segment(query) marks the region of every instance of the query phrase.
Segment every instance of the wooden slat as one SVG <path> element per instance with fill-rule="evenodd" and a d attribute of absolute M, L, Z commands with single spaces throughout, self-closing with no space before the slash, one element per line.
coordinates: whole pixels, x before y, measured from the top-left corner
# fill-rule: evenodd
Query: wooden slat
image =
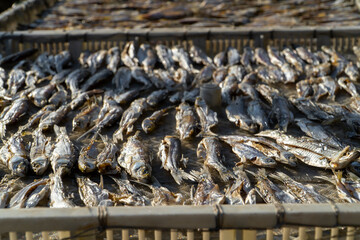
<path fill-rule="evenodd" d="M 282 230 L 283 238 L 281 239 L 285 240 L 289 240 L 290 238 L 290 228 L 286 227 L 285 226 Z"/>
<path fill-rule="evenodd" d="M 18 238 L 17 237 L 17 233 L 15 232 L 9 232 L 9 240 L 17 240 Z"/>
<path fill-rule="evenodd" d="M 127 229 L 123 229 L 122 232 L 122 240 L 129 240 L 129 230 Z"/>
<path fill-rule="evenodd" d="M 322 238 L 322 233 L 323 231 L 321 227 L 315 227 L 315 232 L 314 236 L 315 240 L 321 240 Z"/>
<path fill-rule="evenodd" d="M 306 232 L 306 228 L 304 227 L 299 227 L 298 232 L 299 230 L 299 235 L 298 239 L 301 240 L 306 240 L 307 239 Z"/>
<path fill-rule="evenodd" d="M 162 231 L 160 230 L 154 230 L 154 236 L 155 240 L 161 240 L 162 238 Z M 173 239 L 172 236 L 171 234 L 171 239 Z"/>
<path fill-rule="evenodd" d="M 267 229 L 266 232 L 266 240 L 273 240 L 274 238 L 274 234 L 273 229 Z"/>
<path fill-rule="evenodd" d="M 33 240 L 33 233 L 31 232 L 26 232 L 25 235 L 25 239 L 28 240 Z"/>
<path fill-rule="evenodd" d="M 256 230 L 243 230 L 243 239 L 246 240 L 244 239 L 249 240 L 256 240 Z"/>
<path fill-rule="evenodd" d="M 331 232 L 330 240 L 337 240 L 339 235 L 339 229 L 337 228 L 333 228 L 332 227 Z"/>
<path fill-rule="evenodd" d="M 106 232 L 106 239 L 109 240 L 114 240 L 113 230 L 107 229 Z"/>
<path fill-rule="evenodd" d="M 347 229 L 346 240 L 354 240 L 355 238 L 356 229 L 353 227 L 348 227 Z"/>
<path fill-rule="evenodd" d="M 47 232 L 42 232 L 42 239 L 45 240 L 49 240 L 50 238 L 49 237 L 49 233 Z"/>
<path fill-rule="evenodd" d="M 206 230 L 205 229 L 202 233 L 202 239 L 205 240 L 210 240 L 210 232 Z"/>
<path fill-rule="evenodd" d="M 145 230 L 139 229 L 138 232 L 138 239 L 141 240 L 145 240 Z"/>
<path fill-rule="evenodd" d="M 220 240 L 236 240 L 237 235 L 236 230 L 220 230 L 219 232 L 219 236 Z"/>
<path fill-rule="evenodd" d="M 187 230 L 187 240 L 194 240 L 195 239 L 195 235 L 193 230 Z"/>

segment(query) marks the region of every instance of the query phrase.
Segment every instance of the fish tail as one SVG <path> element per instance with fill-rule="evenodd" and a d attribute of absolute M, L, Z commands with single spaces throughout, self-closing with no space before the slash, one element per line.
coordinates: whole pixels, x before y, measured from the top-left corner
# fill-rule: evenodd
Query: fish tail
<path fill-rule="evenodd" d="M 224 171 L 219 172 L 220 176 L 223 180 L 225 182 L 229 181 L 231 179 L 236 179 L 236 177 L 234 173 L 228 169 L 227 169 Z"/>
<path fill-rule="evenodd" d="M 95 126 L 93 127 L 87 131 L 79 137 L 78 136 L 77 141 L 81 140 L 82 139 L 89 134 L 93 133 L 93 132 L 97 131 L 97 126 Z"/>
<path fill-rule="evenodd" d="M 181 169 L 176 170 L 178 171 L 172 171 L 171 174 L 176 182 L 176 183 L 180 185 L 183 181 L 183 179 L 189 180 L 192 181 L 196 181 L 197 179 L 198 178 L 194 175 L 190 173 L 188 173 Z"/>
<path fill-rule="evenodd" d="M 6 123 L 2 121 L 0 123 L 0 134 L 1 138 L 4 138 L 6 134 Z"/>

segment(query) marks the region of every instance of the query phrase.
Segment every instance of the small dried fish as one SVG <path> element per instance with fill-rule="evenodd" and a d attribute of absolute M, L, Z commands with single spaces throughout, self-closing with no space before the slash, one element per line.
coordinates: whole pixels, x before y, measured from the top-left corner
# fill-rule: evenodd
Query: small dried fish
<path fill-rule="evenodd" d="M 49 181 L 49 179 L 43 179 L 41 180 L 32 182 L 26 186 L 14 195 L 11 199 L 8 207 L 11 208 L 24 208 L 26 205 L 27 200 L 29 196 L 32 192 L 37 191 L 37 189 L 41 186 L 46 186 Z"/>
<path fill-rule="evenodd" d="M 29 163 L 26 150 L 25 149 L 21 135 L 17 134 L 15 134 L 6 141 L 0 149 L 0 159 L 3 164 L 10 170 L 13 175 L 17 175 L 21 177 L 25 177 L 29 167 Z"/>
<path fill-rule="evenodd" d="M 271 181 L 267 178 L 266 173 L 264 169 L 259 169 L 257 173 L 258 174 L 253 174 L 257 177 L 256 190 L 257 192 L 263 200 L 267 203 L 294 203 L 298 202 L 294 196 L 287 191 L 285 191 L 281 189 Z"/>
<path fill-rule="evenodd" d="M 244 143 L 257 149 L 262 152 L 269 157 L 272 157 L 277 161 L 295 168 L 297 164 L 295 155 L 287 151 L 282 147 L 276 143 L 272 141 L 262 137 L 254 137 L 238 135 L 228 135 L 226 136 L 220 136 L 220 140 L 221 139 L 229 144 Z"/>
<path fill-rule="evenodd" d="M 248 115 L 247 113 L 247 109 L 245 107 L 245 100 L 243 97 L 239 97 L 232 101 L 226 108 L 226 114 L 229 121 L 235 123 L 235 125 L 242 129 L 250 132 L 253 133 L 257 132 L 258 127 L 257 126 Z"/>
<path fill-rule="evenodd" d="M 54 131 L 56 135 L 56 142 L 54 146 L 50 160 L 51 165 L 54 173 L 56 174 L 54 175 L 60 175 L 60 176 L 64 174 L 70 173 L 71 170 L 76 160 L 75 155 L 75 151 L 74 146 L 69 137 L 67 134 L 66 129 L 65 127 L 60 127 L 56 125 L 54 125 Z"/>
<path fill-rule="evenodd" d="M 172 55 L 172 53 L 171 49 L 167 48 L 165 45 L 157 44 L 155 48 L 157 55 L 160 61 L 164 67 L 166 69 L 172 71 L 174 70 L 175 66 Z"/>
<path fill-rule="evenodd" d="M 48 168 L 49 163 L 49 159 L 51 155 L 51 152 L 53 148 L 51 143 L 51 139 L 50 137 L 46 137 L 42 132 L 42 130 L 38 128 L 33 133 L 33 142 L 31 143 L 30 154 L 30 163 L 32 168 L 36 175 L 43 175 L 44 173 Z"/>
<path fill-rule="evenodd" d="M 50 187 L 50 208 L 71 208 L 75 207 L 75 204 L 66 196 L 65 191 L 65 190 L 62 179 L 60 175 L 55 173 L 51 175 L 50 180 L 51 178 Z"/>
<path fill-rule="evenodd" d="M 180 139 L 183 140 L 189 138 L 194 134 L 198 127 L 198 124 L 197 119 L 195 115 L 193 107 L 192 107 L 188 104 L 184 102 L 183 101 L 176 109 L 176 113 L 175 117 L 176 121 L 176 129 L 180 136 Z"/>
<path fill-rule="evenodd" d="M 103 69 L 93 75 L 83 84 L 81 88 L 81 92 L 84 92 L 88 90 L 95 85 L 101 82 L 103 82 L 107 80 L 112 78 L 114 74 L 113 73 L 113 72 L 108 69 Z"/>
<path fill-rule="evenodd" d="M 115 174 L 119 172 L 119 167 L 117 161 L 118 154 L 119 150 L 116 144 L 111 141 L 107 136 L 100 135 L 105 146 L 104 147 L 101 152 L 97 155 L 96 164 L 97 169 L 100 174 Z"/>
<path fill-rule="evenodd" d="M 229 66 L 232 66 L 238 64 L 240 62 L 241 56 L 236 48 L 230 47 L 228 47 L 226 52 L 227 56 L 227 62 Z"/>
<path fill-rule="evenodd" d="M 265 49 L 261 48 L 256 48 L 255 51 L 254 58 L 256 62 L 257 63 L 261 65 L 268 66 L 268 67 L 273 65 L 270 60 L 269 55 L 266 53 Z"/>
<path fill-rule="evenodd" d="M 185 51 L 185 49 L 179 46 L 175 46 L 171 48 L 172 54 L 172 59 L 177 62 L 179 63 L 180 67 L 181 67 L 190 72 L 194 72 L 194 68 L 190 59 L 190 58 L 189 54 Z"/>
<path fill-rule="evenodd" d="M 194 205 L 196 206 L 201 205 L 212 205 L 221 204 L 225 202 L 225 198 L 224 194 L 220 192 L 219 186 L 212 181 L 211 178 L 210 178 L 205 177 L 201 178 L 199 182 L 196 190 L 192 198 L 193 204 Z"/>
<path fill-rule="evenodd" d="M 96 170 L 97 162 L 97 158 L 99 153 L 97 147 L 96 136 L 98 135 L 95 135 L 91 140 L 89 144 L 82 147 L 79 154 L 78 163 L 78 167 L 80 171 L 84 173 L 88 173 L 92 172 Z"/>
<path fill-rule="evenodd" d="M 48 100 L 52 93 L 55 89 L 56 85 L 54 82 L 50 82 L 50 83 L 42 87 L 35 88 L 35 89 L 28 94 L 28 97 L 33 100 L 34 105 L 38 107 L 43 107 L 46 103 L 47 105 Z"/>
<path fill-rule="evenodd" d="M 142 128 L 144 132 L 148 134 L 149 133 L 153 131 L 156 127 L 158 123 L 163 116 L 167 115 L 168 111 L 174 107 L 168 107 L 156 111 L 151 114 L 152 115 L 146 118 L 142 121 Z"/>
<path fill-rule="evenodd" d="M 259 125 L 259 129 L 261 130 L 265 130 L 270 128 L 269 120 L 264 108 L 259 100 L 251 100 L 248 105 L 247 112 L 250 117 L 253 121 L 255 123 Z"/>
<path fill-rule="evenodd" d="M 79 194 L 81 199 L 87 207 L 108 206 L 112 206 L 115 204 L 110 200 L 109 196 L 109 192 L 107 190 L 103 189 L 96 183 L 92 181 L 88 178 L 83 176 L 77 175 L 76 178 L 76 182 L 77 180 Z"/>
<path fill-rule="evenodd" d="M 282 53 L 289 64 L 290 63 L 293 67 L 294 65 L 295 69 L 301 73 L 303 73 L 304 72 L 305 64 L 304 62 L 295 52 L 288 48 L 285 48 L 282 52 Z"/>
<path fill-rule="evenodd" d="M 214 169 L 219 173 L 221 177 L 224 182 L 228 182 L 231 179 L 235 179 L 235 176 L 233 172 L 226 167 L 224 166 L 225 158 L 223 154 L 221 152 L 221 146 L 219 140 L 215 137 L 206 137 L 202 139 L 198 145 L 197 150 L 197 154 L 198 158 L 200 158 L 204 159 L 204 163 L 205 167 Z"/>
<path fill-rule="evenodd" d="M 258 166 L 265 167 L 273 167 L 277 166 L 275 160 L 264 155 L 263 153 L 256 149 L 243 143 L 239 142 L 234 142 L 223 139 L 226 143 L 227 143 L 232 147 L 232 151 L 233 151 L 241 161 L 237 164 L 239 165 L 243 164 L 249 161 L 250 162 Z"/>
<path fill-rule="evenodd" d="M 6 127 L 7 125 L 15 122 L 28 111 L 28 101 L 26 97 L 20 97 L 12 102 L 10 106 L 4 108 L 1 114 L 0 115 L 0 135 L 2 138 L 5 137 L 6 131 Z"/>
<path fill-rule="evenodd" d="M 195 109 L 200 120 L 201 132 L 197 135 L 200 136 L 208 134 L 213 135 L 214 133 L 210 129 L 218 124 L 217 112 L 212 111 L 201 97 L 197 97 L 195 103 Z"/>
<path fill-rule="evenodd" d="M 321 125 L 314 122 L 305 118 L 297 118 L 296 117 L 295 122 L 306 135 L 322 142 L 324 142 L 333 147 L 337 149 L 341 149 L 345 147 L 343 143 L 335 136 L 330 132 L 323 128 Z"/>
<path fill-rule="evenodd" d="M 154 107 L 158 105 L 162 100 L 166 100 L 165 99 L 168 95 L 168 90 L 164 89 L 161 90 L 153 91 L 146 99 L 147 104 L 152 107 Z"/>
<path fill-rule="evenodd" d="M 53 111 L 48 114 L 42 116 L 40 120 L 39 127 L 40 129 L 45 130 L 46 130 L 52 127 L 60 122 L 67 114 L 70 110 L 70 106 L 68 105 L 64 105 L 60 107 L 55 111 Z"/>
<path fill-rule="evenodd" d="M 243 51 L 244 51 L 242 55 L 240 60 L 241 64 L 245 67 L 248 72 L 252 72 L 253 68 L 252 65 L 255 61 L 254 53 L 251 47 L 244 47 Z"/>
<path fill-rule="evenodd" d="M 171 136 L 165 136 L 161 142 L 159 148 L 158 153 L 157 153 L 162 163 L 162 168 L 170 172 L 176 183 L 180 185 L 183 181 L 183 179 L 187 179 L 195 182 L 195 177 L 187 173 L 179 166 L 181 162 L 186 168 L 186 163 L 187 159 L 184 159 L 181 153 L 181 141 L 177 137 Z"/>
<path fill-rule="evenodd" d="M 74 98 L 77 94 L 78 96 L 79 88 L 79 84 L 81 83 L 91 74 L 89 70 L 84 68 L 80 68 L 75 70 L 69 74 L 68 75 L 65 80 L 66 86 L 67 84 L 68 89 L 70 89 L 72 98 Z"/>
<path fill-rule="evenodd" d="M 273 97 L 272 104 L 272 109 L 270 114 L 270 118 L 271 116 L 275 116 L 279 129 L 286 132 L 289 124 L 293 123 L 294 116 L 290 109 L 289 108 L 289 104 L 287 99 L 283 97 L 276 95 Z"/>
<path fill-rule="evenodd" d="M 121 203 L 119 204 L 130 206 L 144 206 L 149 204 L 150 200 L 145 196 L 135 187 L 131 184 L 126 175 L 126 173 L 122 172 L 121 177 L 122 178 L 117 178 L 110 176 L 118 186 L 118 194 L 113 195 L 115 194 L 110 193 L 110 198 L 117 204 Z"/>
<path fill-rule="evenodd" d="M 189 51 L 190 56 L 195 63 L 200 64 L 207 65 L 212 64 L 212 59 L 205 54 L 200 48 L 194 45 L 192 45 Z"/>
<path fill-rule="evenodd" d="M 115 74 L 117 71 L 119 64 L 120 66 L 121 60 L 121 56 L 120 58 L 121 53 L 119 47 L 113 47 L 108 50 L 106 59 L 107 67 L 110 70 Z"/>
<path fill-rule="evenodd" d="M 307 48 L 300 46 L 299 46 L 295 48 L 296 52 L 300 58 L 310 64 L 315 65 L 319 65 L 320 63 L 316 56 L 309 50 Z"/>
<path fill-rule="evenodd" d="M 143 111 L 147 109 L 148 105 L 146 101 L 146 98 L 140 98 L 135 100 L 131 103 L 131 104 L 128 109 L 125 110 L 122 116 L 119 124 L 119 128 L 114 132 L 113 137 L 114 142 L 116 142 L 119 140 L 123 141 L 124 133 L 127 135 L 133 131 L 133 125 L 136 120 L 142 115 Z"/>
<path fill-rule="evenodd" d="M 146 181 L 151 177 L 151 173 L 152 169 L 150 163 L 151 165 L 151 158 L 146 147 L 142 142 L 139 136 L 139 131 L 133 136 L 129 137 L 126 143 L 125 142 L 121 151 L 120 155 L 117 160 L 119 165 L 126 170 L 129 175 L 138 180 L 142 181 Z"/>
<path fill-rule="evenodd" d="M 11 96 L 14 96 L 23 85 L 25 82 L 26 77 L 26 73 L 23 70 L 19 69 L 14 69 L 16 70 L 12 70 L 9 74 L 9 77 L 7 81 L 8 91 L 7 93 Z"/>
<path fill-rule="evenodd" d="M 89 127 L 92 127 L 95 123 L 98 118 L 99 113 L 100 111 L 100 107 L 95 103 L 85 108 L 73 118 L 72 125 L 72 131 L 79 130 L 84 130 Z"/>
<path fill-rule="evenodd" d="M 115 86 L 118 91 L 121 92 L 122 92 L 130 87 L 131 80 L 132 78 L 130 69 L 126 67 L 120 67 L 116 72 L 112 80 L 112 82 Z"/>

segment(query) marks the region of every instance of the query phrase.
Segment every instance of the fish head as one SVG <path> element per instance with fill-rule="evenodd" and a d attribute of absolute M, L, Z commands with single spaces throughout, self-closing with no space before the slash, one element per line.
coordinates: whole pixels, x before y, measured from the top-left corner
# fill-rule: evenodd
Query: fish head
<path fill-rule="evenodd" d="M 21 177 L 25 177 L 28 170 L 28 166 L 29 164 L 28 160 L 24 157 L 19 155 L 14 155 L 9 161 L 9 169 L 11 169 L 13 175 L 16 175 Z"/>
<path fill-rule="evenodd" d="M 35 106 L 39 107 L 43 107 L 47 102 L 47 99 L 35 98 L 33 102 Z"/>
<path fill-rule="evenodd" d="M 87 126 L 86 122 L 82 121 L 82 119 L 80 118 L 74 118 L 73 120 L 72 129 L 73 131 L 77 129 L 85 129 Z"/>
<path fill-rule="evenodd" d="M 116 164 L 110 159 L 106 159 L 104 160 L 98 164 L 97 165 L 98 172 L 102 174 L 114 174 L 118 172 L 118 170 Z"/>
<path fill-rule="evenodd" d="M 145 119 L 142 123 L 142 127 L 146 134 L 147 133 L 148 133 L 154 130 L 155 129 L 155 125 L 154 122 L 148 119 Z"/>
<path fill-rule="evenodd" d="M 297 166 L 296 161 L 297 163 L 297 159 L 295 155 L 289 152 L 281 152 L 280 155 L 280 157 L 290 165 L 290 166 L 295 167 Z"/>
<path fill-rule="evenodd" d="M 79 170 L 83 172 L 84 173 L 88 173 L 92 172 L 96 169 L 96 165 L 93 161 L 89 161 L 85 159 L 84 161 L 80 161 L 78 162 L 78 166 Z"/>
<path fill-rule="evenodd" d="M 260 165 L 264 167 L 268 167 L 272 168 L 276 166 L 277 163 L 276 162 L 273 158 L 269 157 L 262 157 L 258 159 L 257 158 L 258 165 Z"/>
<path fill-rule="evenodd" d="M 31 166 L 36 175 L 41 175 L 47 170 L 49 163 L 48 159 L 47 159 L 44 157 L 39 157 L 35 159 L 32 159 L 31 162 Z"/>
<path fill-rule="evenodd" d="M 138 179 L 139 180 L 145 180 L 151 177 L 151 167 L 147 164 L 143 162 L 136 162 L 132 167 L 132 176 Z"/>

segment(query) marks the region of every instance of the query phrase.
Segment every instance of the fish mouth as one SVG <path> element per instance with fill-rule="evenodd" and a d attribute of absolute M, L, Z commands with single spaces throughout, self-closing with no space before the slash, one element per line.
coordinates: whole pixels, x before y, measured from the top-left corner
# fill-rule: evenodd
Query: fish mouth
<path fill-rule="evenodd" d="M 21 156 L 13 156 L 15 157 L 11 158 L 9 162 L 10 162 L 9 166 L 12 171 L 13 174 L 21 177 L 25 177 L 28 170 L 28 167 L 29 163 L 27 159 Z"/>
<path fill-rule="evenodd" d="M 96 168 L 96 165 L 92 163 L 86 162 L 79 162 L 78 165 L 78 167 L 82 172 L 87 173 L 93 172 Z"/>
<path fill-rule="evenodd" d="M 47 170 L 49 163 L 49 161 L 45 158 L 37 158 L 33 160 L 32 159 L 31 164 L 32 170 L 34 171 L 36 175 L 41 175 Z"/>

